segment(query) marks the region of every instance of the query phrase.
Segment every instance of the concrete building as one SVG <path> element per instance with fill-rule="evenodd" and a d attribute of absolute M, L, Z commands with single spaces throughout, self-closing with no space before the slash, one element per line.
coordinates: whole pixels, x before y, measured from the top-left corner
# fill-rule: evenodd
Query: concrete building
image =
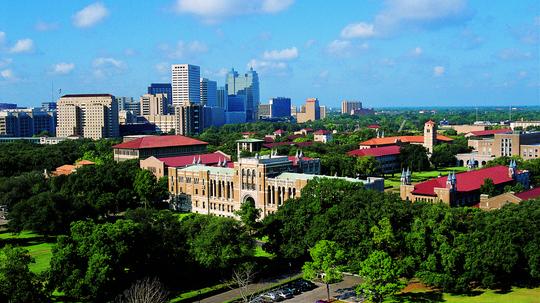
<path fill-rule="evenodd" d="M 189 103 L 184 105 L 175 107 L 175 115 L 178 125 L 176 130 L 176 134 L 181 135 L 192 135 L 201 133 L 204 129 L 204 114 L 203 105 L 196 103 Z"/>
<path fill-rule="evenodd" d="M 349 156 L 360 157 L 374 157 L 379 163 L 382 174 L 388 174 L 398 172 L 400 168 L 400 162 L 399 158 L 400 150 L 400 146 L 394 145 L 390 146 L 378 147 L 374 148 L 364 149 L 359 149 L 351 151 L 347 153 Z"/>
<path fill-rule="evenodd" d="M 171 66 L 172 78 L 172 104 L 174 107 L 184 105 L 188 105 L 191 103 L 200 104 L 200 67 L 195 65 L 185 64 L 175 64 Z"/>
<path fill-rule="evenodd" d="M 264 140 L 257 139 L 253 138 L 243 138 L 245 139 L 238 140 L 236 141 L 237 147 L 237 157 L 240 158 L 240 155 L 242 151 L 246 151 L 254 154 L 254 153 L 258 152 L 262 149 L 264 142 Z"/>
<path fill-rule="evenodd" d="M 209 166 L 228 167 L 233 164 L 230 156 L 220 151 L 215 151 L 217 152 L 192 155 L 156 158 L 157 157 L 152 156 L 140 161 L 140 168 L 150 170 L 158 179 L 162 177 L 167 176 L 169 167 L 175 167 L 180 168 L 198 164 Z"/>
<path fill-rule="evenodd" d="M 455 130 L 458 134 L 464 134 L 469 133 L 475 131 L 482 131 L 486 130 L 487 126 L 483 125 L 445 125 L 440 127 L 442 128 L 440 129 L 451 129 Z"/>
<path fill-rule="evenodd" d="M 98 139 L 115 137 L 119 137 L 119 129 L 118 108 L 116 99 L 111 94 L 79 94 L 75 95 L 65 95 L 58 100 L 57 105 L 58 107 L 57 111 L 58 119 L 56 135 L 60 137 L 79 136 L 86 138 Z"/>
<path fill-rule="evenodd" d="M 163 115 L 167 114 L 167 106 L 168 102 L 166 94 L 160 93 L 154 95 L 150 94 L 145 94 L 140 97 L 140 112 L 142 116 L 155 115 Z"/>
<path fill-rule="evenodd" d="M 241 95 L 245 96 L 246 100 L 245 110 L 246 112 L 246 121 L 249 122 L 255 121 L 258 117 L 258 107 L 260 103 L 259 88 L 259 80 L 257 72 L 250 68 L 250 70 L 243 75 L 239 75 L 239 73 L 233 69 L 227 74 L 226 78 L 226 82 L 228 91 L 228 95 Z"/>
<path fill-rule="evenodd" d="M 217 103 L 217 82 L 204 78 L 200 78 L 200 94 L 201 104 L 204 105 L 211 107 L 215 107 L 218 106 Z"/>
<path fill-rule="evenodd" d="M 314 141 L 316 142 L 327 143 L 331 142 L 333 138 L 332 136 L 332 132 L 331 132 L 327 130 L 318 130 L 313 133 L 314 135 Z"/>
<path fill-rule="evenodd" d="M 512 192 L 508 192 L 491 197 L 487 196 L 489 195 L 481 194 L 480 199 L 479 208 L 485 210 L 489 210 L 500 209 L 505 205 L 511 203 L 517 204 L 523 201 L 533 199 L 540 197 L 540 187 L 528 190 L 518 193 Z"/>
<path fill-rule="evenodd" d="M 155 131 L 162 134 L 167 133 L 176 132 L 179 126 L 179 122 L 175 115 L 147 115 L 143 117 L 145 122 L 150 124 L 155 125 Z"/>
<path fill-rule="evenodd" d="M 341 113 L 350 115 L 357 109 L 362 109 L 362 102 L 358 101 L 353 101 L 343 100 L 341 104 Z"/>
<path fill-rule="evenodd" d="M 509 167 L 503 166 L 498 166 L 469 171 L 456 174 L 452 173 L 447 176 L 431 179 L 427 181 L 418 183 L 414 185 L 411 182 L 411 174 L 407 171 L 402 173 L 400 191 L 400 195 L 403 200 L 431 202 L 440 202 L 445 203 L 451 206 L 470 206 L 477 205 L 480 201 L 480 188 L 484 183 L 485 179 L 491 178 L 496 188 L 501 190 L 507 185 L 513 185 L 517 182 L 522 183 L 526 189 L 529 187 L 529 171 L 518 171 L 515 163 L 513 160 Z"/>
<path fill-rule="evenodd" d="M 310 181 L 316 178 L 330 178 L 363 183 L 368 188 L 380 191 L 384 190 L 384 180 L 380 178 L 370 178 L 364 180 L 323 176 L 296 172 L 298 164 L 303 161 L 301 156 L 291 158 L 287 156 L 270 155 L 250 158 L 242 158 L 235 162 L 233 167 L 212 167 L 198 164 L 182 168 L 169 168 L 168 177 L 169 190 L 172 196 L 172 207 L 178 209 L 191 212 L 236 218 L 234 211 L 239 210 L 243 202 L 252 201 L 261 212 L 262 218 L 274 212 L 290 198 L 300 197 L 302 188 Z"/>
<path fill-rule="evenodd" d="M 321 108 L 319 104 L 319 100 L 316 98 L 310 98 L 306 100 L 306 104 L 302 106 L 301 110 L 298 112 L 296 112 L 296 118 L 298 123 L 304 123 L 309 121 L 313 121 L 321 119 Z"/>
<path fill-rule="evenodd" d="M 527 128 L 532 127 L 540 127 L 540 121 L 515 121 L 510 123 L 510 128 L 513 130 L 517 129 L 515 128 L 520 128 L 523 130 L 527 130 Z"/>
<path fill-rule="evenodd" d="M 44 111 L 56 111 L 57 107 L 57 106 L 56 102 L 42 102 L 41 105 L 41 109 Z"/>
<path fill-rule="evenodd" d="M 227 104 L 228 104 L 228 86 L 226 85 L 224 86 L 222 86 L 217 89 L 217 106 L 225 109 Z"/>
<path fill-rule="evenodd" d="M 164 136 L 139 136 L 135 138 L 129 138 L 122 143 L 113 146 L 114 160 L 118 162 L 133 159 L 145 159 L 152 156 L 157 158 L 199 154 L 205 153 L 208 143 L 188 137 L 177 135 L 166 135 Z"/>
<path fill-rule="evenodd" d="M 166 94 L 167 100 L 167 104 L 166 109 L 168 114 L 173 112 L 172 107 L 172 85 L 169 83 L 151 83 L 149 87 L 147 89 L 147 93 L 150 94 L 154 95 L 161 94 Z"/>
<path fill-rule="evenodd" d="M 259 116 L 259 119 L 267 119 L 272 118 L 271 104 L 261 104 L 260 103 L 258 112 Z"/>

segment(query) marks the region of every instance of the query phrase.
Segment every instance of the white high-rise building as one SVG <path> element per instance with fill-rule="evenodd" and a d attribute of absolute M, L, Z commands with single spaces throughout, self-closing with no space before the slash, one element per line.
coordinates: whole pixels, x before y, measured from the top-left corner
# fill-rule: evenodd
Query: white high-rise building
<path fill-rule="evenodd" d="M 200 90 L 200 67 L 195 65 L 185 64 L 175 64 L 171 66 L 172 78 L 172 102 L 173 106 L 189 105 L 191 103 L 199 104 L 201 97 Z"/>
<path fill-rule="evenodd" d="M 210 106 L 208 107 L 213 107 L 217 106 L 217 82 L 215 81 L 210 80 L 206 78 L 200 78 L 200 103 L 203 105 Z"/>

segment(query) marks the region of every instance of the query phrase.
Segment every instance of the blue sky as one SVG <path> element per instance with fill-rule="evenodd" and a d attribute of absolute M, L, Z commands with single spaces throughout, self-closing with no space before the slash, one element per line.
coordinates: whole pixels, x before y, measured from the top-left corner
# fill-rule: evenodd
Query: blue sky
<path fill-rule="evenodd" d="M 298 105 L 309 97 L 318 97 L 322 104 L 337 107 L 342 99 L 362 100 L 366 106 L 533 105 L 540 105 L 540 1 L 534 0 L 499 1 L 475 0 L 394 0 L 390 1 L 362 0 L 189 0 L 139 1 L 20 1 L 10 1 L 0 12 L 0 101 L 32 106 L 51 99 L 51 83 L 55 83 L 55 99 L 61 87 L 63 93 L 111 93 L 118 96 L 138 96 L 144 93 L 149 83 L 169 81 L 169 65 L 173 63 L 190 63 L 200 65 L 202 74 L 223 84 L 225 72 L 232 67 L 242 72 L 252 65 L 259 73 L 261 86 L 261 103 L 274 96 L 288 96 Z"/>

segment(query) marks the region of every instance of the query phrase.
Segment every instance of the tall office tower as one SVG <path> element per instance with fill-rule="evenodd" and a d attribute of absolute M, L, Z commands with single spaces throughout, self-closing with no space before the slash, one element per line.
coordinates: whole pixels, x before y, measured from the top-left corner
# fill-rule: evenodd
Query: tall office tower
<path fill-rule="evenodd" d="M 316 98 L 310 98 L 306 100 L 306 104 L 302 106 L 301 110 L 296 113 L 297 122 L 299 123 L 303 123 L 309 121 L 313 121 L 321 119 L 321 108 L 319 105 L 319 100 Z"/>
<path fill-rule="evenodd" d="M 185 136 L 199 134 L 204 130 L 203 106 L 200 104 L 191 103 L 180 106 L 175 107 L 175 114 L 177 126 L 176 129 L 176 134 Z"/>
<path fill-rule="evenodd" d="M 17 104 L 9 103 L 0 103 L 0 110 L 11 109 L 15 109 L 17 108 Z"/>
<path fill-rule="evenodd" d="M 15 109 L 9 110 L 0 111 L 0 136 L 19 137 L 30 137 L 39 134 L 44 131 L 48 132 L 49 135 L 54 136 L 55 132 L 56 112 L 52 111 L 43 111 L 40 109 Z"/>
<path fill-rule="evenodd" d="M 204 78 L 200 78 L 200 101 L 202 105 L 206 105 L 212 107 L 218 106 L 217 105 L 217 82 Z"/>
<path fill-rule="evenodd" d="M 148 88 L 147 93 L 150 94 L 154 95 L 159 94 L 166 94 L 167 98 L 167 113 L 171 113 L 175 111 L 173 109 L 172 106 L 172 87 L 170 83 L 152 83 Z"/>
<path fill-rule="evenodd" d="M 326 118 L 326 112 L 327 114 L 326 106 L 321 106 L 319 107 L 320 111 L 320 119 L 322 119 Z"/>
<path fill-rule="evenodd" d="M 217 106 L 225 109 L 228 102 L 228 86 L 226 85 L 224 86 L 222 86 L 217 89 Z"/>
<path fill-rule="evenodd" d="M 115 97 L 109 94 L 74 94 L 72 95 L 65 95 L 61 97 L 57 103 L 57 117 L 58 122 L 56 134 L 58 137 L 79 136 L 86 138 L 99 139 L 103 138 L 118 137 L 119 133 L 118 105 Z"/>
<path fill-rule="evenodd" d="M 172 103 L 174 107 L 182 105 L 189 105 L 192 103 L 196 104 L 200 103 L 200 67 L 198 66 L 187 64 L 175 64 L 171 66 L 172 78 Z"/>
<path fill-rule="evenodd" d="M 348 114 L 350 115 L 355 111 L 353 110 L 362 109 L 362 102 L 358 101 L 353 101 L 343 100 L 341 106 L 341 113 L 344 114 Z"/>
<path fill-rule="evenodd" d="M 140 104 L 139 100 L 136 100 L 132 97 L 115 97 L 116 100 L 118 105 L 118 111 L 128 111 L 132 113 L 132 115 L 136 116 L 140 116 L 141 115 L 140 108 Z"/>
<path fill-rule="evenodd" d="M 250 122 L 256 120 L 258 116 L 258 107 L 260 103 L 259 90 L 259 81 L 257 72 L 251 68 L 248 72 L 242 75 L 239 75 L 238 72 L 233 69 L 228 73 L 226 79 L 226 83 L 228 86 L 228 95 L 242 95 L 246 96 L 246 108 L 247 122 Z"/>
<path fill-rule="evenodd" d="M 142 116 L 153 115 L 163 115 L 167 113 L 167 99 L 166 94 L 160 93 L 155 95 L 149 94 L 142 95 L 140 98 L 140 112 Z"/>
<path fill-rule="evenodd" d="M 247 97 L 244 95 L 228 95 L 228 101 L 226 105 L 225 112 L 225 119 L 227 124 L 232 124 L 250 122 L 246 120 L 248 119 L 246 111 Z"/>
<path fill-rule="evenodd" d="M 291 102 L 290 98 L 280 97 L 276 97 L 278 98 L 272 98 L 269 100 L 269 104 L 271 108 L 270 112 L 272 118 L 285 117 L 290 117 L 291 115 Z"/>
<path fill-rule="evenodd" d="M 42 102 L 41 105 L 41 109 L 44 111 L 55 111 L 57 109 L 57 105 L 56 102 Z"/>

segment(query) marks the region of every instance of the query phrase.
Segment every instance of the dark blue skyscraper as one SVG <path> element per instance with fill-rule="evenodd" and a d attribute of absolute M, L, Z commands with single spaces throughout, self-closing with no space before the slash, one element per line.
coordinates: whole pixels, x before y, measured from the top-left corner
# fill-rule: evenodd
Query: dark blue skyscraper
<path fill-rule="evenodd" d="M 284 117 L 290 117 L 291 115 L 291 102 L 290 98 L 280 97 L 276 97 L 278 98 L 271 98 L 269 102 L 271 109 L 271 117 L 273 118 Z"/>

